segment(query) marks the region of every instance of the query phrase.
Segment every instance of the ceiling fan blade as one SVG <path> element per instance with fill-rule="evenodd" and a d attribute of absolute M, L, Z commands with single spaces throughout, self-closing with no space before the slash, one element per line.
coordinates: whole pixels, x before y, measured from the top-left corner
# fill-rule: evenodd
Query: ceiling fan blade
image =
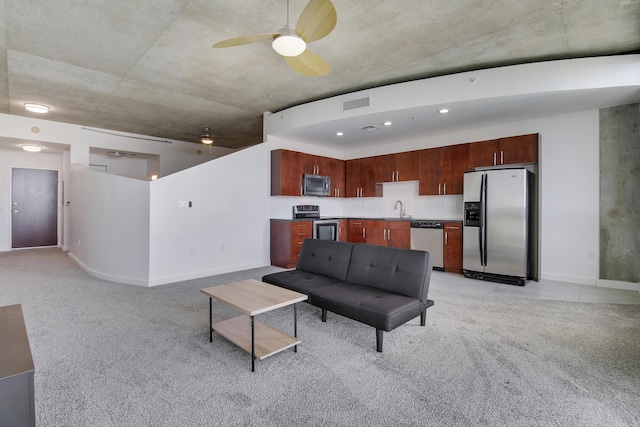
<path fill-rule="evenodd" d="M 237 46 L 241 45 L 254 43 L 271 40 L 277 36 L 281 33 L 265 33 L 263 34 L 259 34 L 247 35 L 229 39 L 225 40 L 216 43 L 211 47 L 216 48 L 221 48 Z"/>
<path fill-rule="evenodd" d="M 296 26 L 296 32 L 308 43 L 318 40 L 328 35 L 335 27 L 337 20 L 337 12 L 331 0 L 311 0 L 307 5 L 301 14 Z"/>
<path fill-rule="evenodd" d="M 322 59 L 307 48 L 302 54 L 294 57 L 284 57 L 289 66 L 298 72 L 308 76 L 320 76 L 328 74 L 331 70 L 330 66 Z"/>

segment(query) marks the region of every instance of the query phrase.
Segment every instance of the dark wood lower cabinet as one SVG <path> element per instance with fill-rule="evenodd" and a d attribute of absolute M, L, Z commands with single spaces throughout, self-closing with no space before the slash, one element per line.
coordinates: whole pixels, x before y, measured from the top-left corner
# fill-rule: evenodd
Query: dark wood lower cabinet
<path fill-rule="evenodd" d="M 349 225 L 349 241 L 355 243 L 363 243 L 401 248 L 410 248 L 410 221 L 393 221 L 369 219 L 352 219 L 348 221 Z"/>
<path fill-rule="evenodd" d="M 307 238 L 312 238 L 312 221 L 304 221 L 282 220 L 272 219 L 270 222 L 270 248 L 271 264 L 277 266 L 285 268 L 294 268 L 298 260 L 303 241 Z"/>
<path fill-rule="evenodd" d="M 446 272 L 462 273 L 462 223 L 458 222 L 444 222 L 444 267 Z"/>

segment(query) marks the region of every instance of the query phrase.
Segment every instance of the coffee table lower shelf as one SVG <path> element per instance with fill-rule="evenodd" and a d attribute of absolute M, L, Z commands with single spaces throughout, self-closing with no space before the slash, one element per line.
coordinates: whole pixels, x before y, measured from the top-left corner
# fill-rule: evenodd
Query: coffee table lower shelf
<path fill-rule="evenodd" d="M 300 339 L 289 335 L 266 324 L 254 319 L 255 339 L 255 357 L 260 360 L 286 349 L 293 347 L 301 343 Z M 251 316 L 243 315 L 212 324 L 212 330 L 236 345 L 245 351 L 251 354 Z"/>

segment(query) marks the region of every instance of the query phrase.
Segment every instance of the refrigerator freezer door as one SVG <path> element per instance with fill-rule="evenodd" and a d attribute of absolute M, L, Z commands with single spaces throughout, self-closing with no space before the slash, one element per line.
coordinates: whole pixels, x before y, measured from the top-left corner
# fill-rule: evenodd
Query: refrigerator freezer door
<path fill-rule="evenodd" d="M 486 236 L 487 256 L 484 272 L 495 274 L 520 277 L 527 277 L 528 220 L 527 173 L 525 169 L 506 169 L 488 171 L 486 181 L 486 216 L 485 221 L 487 229 Z"/>
<path fill-rule="evenodd" d="M 468 226 L 465 224 L 463 230 L 463 270 L 469 270 L 479 272 L 483 272 L 484 268 L 481 257 L 481 238 L 482 228 L 478 226 Z M 470 202 L 480 202 L 481 196 L 482 183 L 484 172 L 468 172 L 464 174 L 464 199 L 465 205 Z"/>

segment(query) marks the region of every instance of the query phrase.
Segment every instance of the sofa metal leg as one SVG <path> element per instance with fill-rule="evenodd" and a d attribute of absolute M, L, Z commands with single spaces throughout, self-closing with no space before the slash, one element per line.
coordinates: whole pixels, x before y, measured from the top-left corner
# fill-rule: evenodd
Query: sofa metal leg
<path fill-rule="evenodd" d="M 376 342 L 377 352 L 383 352 L 383 330 L 381 329 L 376 329 Z"/>
<path fill-rule="evenodd" d="M 421 326 L 425 326 L 426 324 L 426 309 L 422 311 L 420 317 Z"/>
<path fill-rule="evenodd" d="M 321 316 L 322 322 L 326 322 L 327 314 L 327 310 L 325 309 L 321 309 Z"/>

